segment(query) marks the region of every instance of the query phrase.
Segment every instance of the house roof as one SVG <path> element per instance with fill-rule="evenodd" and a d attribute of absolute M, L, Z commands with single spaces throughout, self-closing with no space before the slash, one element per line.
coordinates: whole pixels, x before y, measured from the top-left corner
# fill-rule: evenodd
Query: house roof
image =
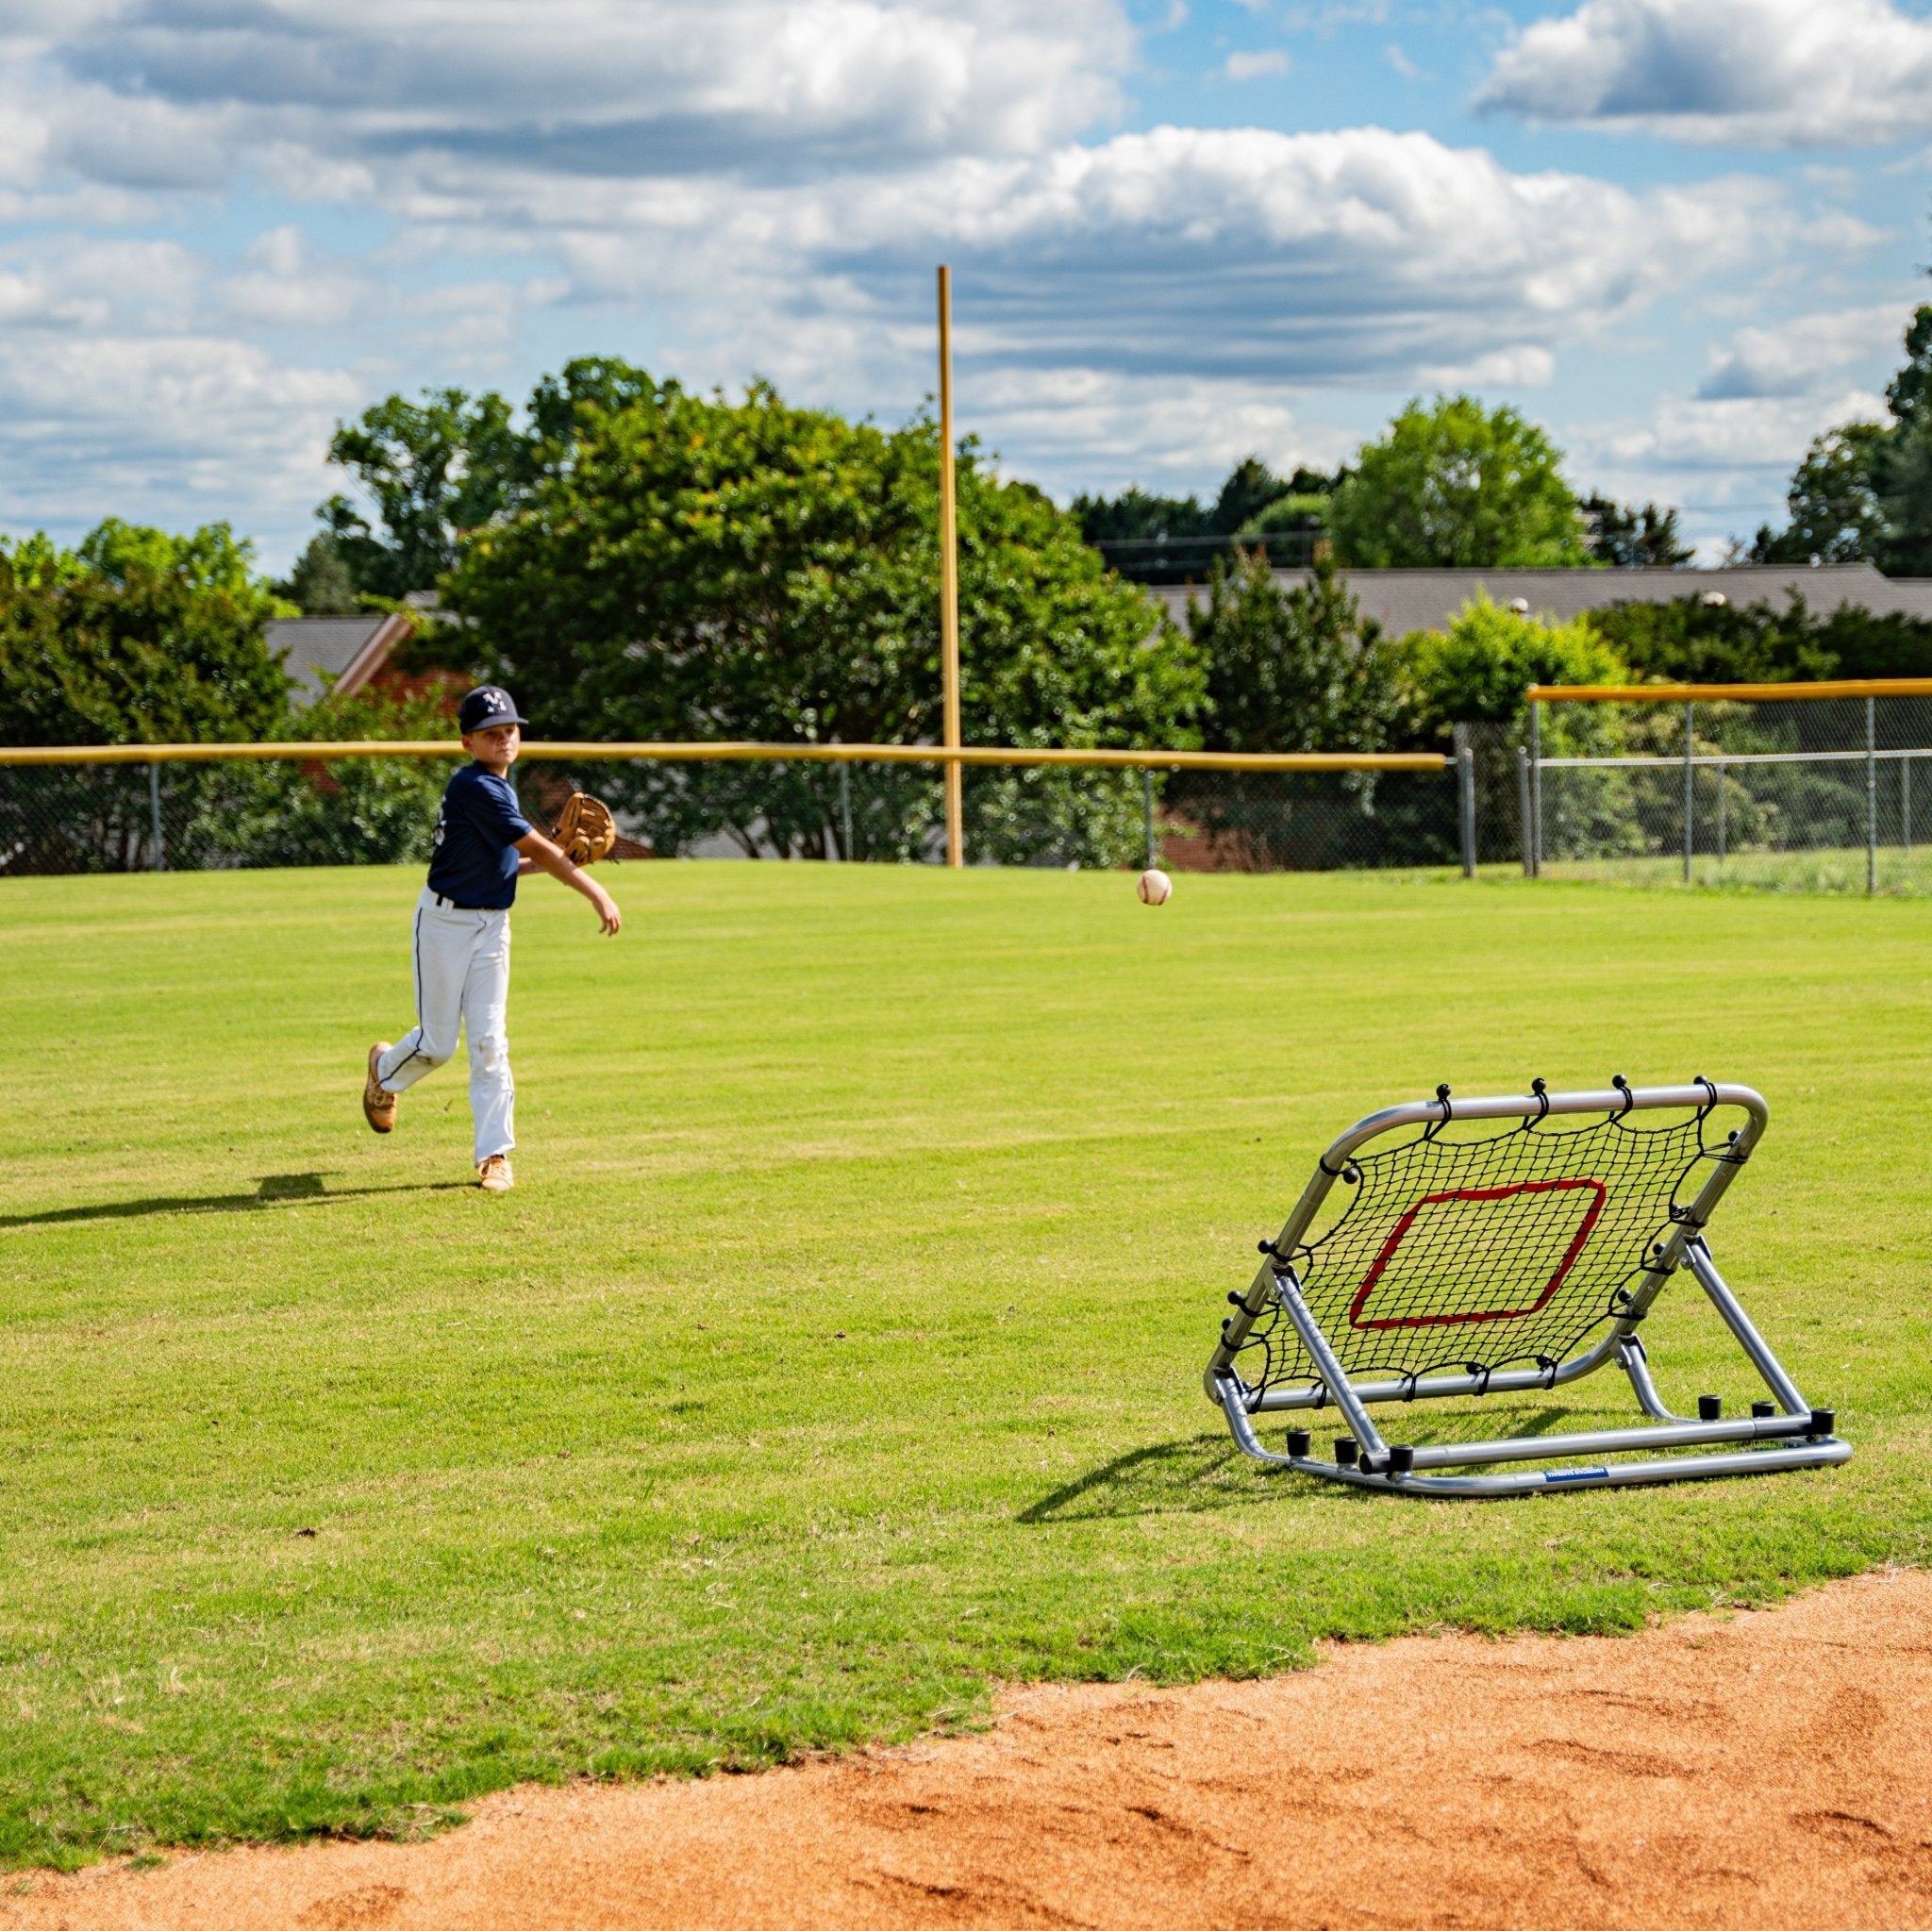
<path fill-rule="evenodd" d="M 1567 622 L 1583 611 L 1627 601 L 1665 602 L 1716 592 L 1734 605 L 1781 608 L 1794 591 L 1815 616 L 1849 605 L 1873 612 L 1932 619 L 1932 578 L 1888 578 L 1868 562 L 1810 566 L 1762 565 L 1705 569 L 1351 570 L 1344 573 L 1365 616 L 1374 618 L 1391 636 L 1446 625 L 1481 589 L 1499 606 L 1522 599 L 1531 611 Z M 1158 586 L 1146 592 L 1183 625 L 1189 601 L 1206 601 L 1202 586 Z M 1282 569 L 1274 574 L 1283 588 L 1307 582 L 1310 571 Z"/>
<path fill-rule="evenodd" d="M 272 622 L 267 627 L 267 643 L 272 654 L 281 657 L 291 682 L 291 700 L 300 708 L 323 695 L 325 678 L 332 678 L 337 695 L 353 695 L 381 668 L 391 650 L 411 628 L 408 619 L 385 612 L 343 617 L 308 617 Z"/>

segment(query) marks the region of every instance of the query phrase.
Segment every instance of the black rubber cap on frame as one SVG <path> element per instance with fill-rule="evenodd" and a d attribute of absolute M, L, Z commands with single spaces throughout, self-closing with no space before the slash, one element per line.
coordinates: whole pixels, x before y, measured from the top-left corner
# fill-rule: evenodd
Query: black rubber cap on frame
<path fill-rule="evenodd" d="M 1412 1473 L 1414 1466 L 1414 1448 L 1408 1445 L 1391 1446 L 1389 1453 L 1388 1474 L 1400 1475 Z"/>
<path fill-rule="evenodd" d="M 1289 1430 L 1287 1437 L 1287 1451 L 1290 1456 L 1298 1458 L 1306 1457 L 1309 1455 L 1312 1444 L 1312 1436 L 1308 1430 Z"/>
<path fill-rule="evenodd" d="M 1836 1410 L 1825 1408 L 1812 1408 L 1809 1418 L 1809 1432 L 1814 1435 L 1830 1435 L 1835 1432 L 1836 1421 Z"/>
<path fill-rule="evenodd" d="M 1347 1468 L 1357 1466 L 1360 1448 L 1355 1438 L 1345 1435 L 1336 1439 L 1334 1448 L 1336 1464 L 1340 1467 Z"/>
<path fill-rule="evenodd" d="M 1722 1398 L 1718 1395 L 1706 1393 L 1698 1396 L 1698 1418 L 1704 1422 L 1714 1422 L 1722 1418 L 1723 1407 Z"/>
<path fill-rule="evenodd" d="M 1768 1419 L 1775 1417 L 1777 1410 L 1775 1403 L 1768 1400 L 1755 1400 L 1752 1404 L 1751 1412 L 1754 1419 Z"/>

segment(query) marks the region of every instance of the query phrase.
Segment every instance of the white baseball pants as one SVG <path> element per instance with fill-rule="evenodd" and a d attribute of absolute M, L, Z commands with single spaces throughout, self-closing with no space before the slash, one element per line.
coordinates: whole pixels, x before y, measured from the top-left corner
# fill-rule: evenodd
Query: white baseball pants
<path fill-rule="evenodd" d="M 509 965 L 510 920 L 508 910 L 466 910 L 454 907 L 425 888 L 415 909 L 412 944 L 418 1024 L 377 1062 L 378 1078 L 385 1089 L 399 1094 L 456 1054 L 459 1025 L 467 1032 L 475 1162 L 514 1148 L 514 1086 L 509 1064 L 506 1023 Z"/>

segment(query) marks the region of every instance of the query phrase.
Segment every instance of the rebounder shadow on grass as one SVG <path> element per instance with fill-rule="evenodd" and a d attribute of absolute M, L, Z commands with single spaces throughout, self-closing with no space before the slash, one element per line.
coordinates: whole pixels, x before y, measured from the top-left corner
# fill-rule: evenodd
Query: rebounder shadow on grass
<path fill-rule="evenodd" d="M 1270 1483 L 1255 1481 L 1247 1465 L 1228 1440 L 1206 1435 L 1145 1447 L 1118 1457 L 1056 1490 L 1019 1513 L 1017 1521 L 1025 1525 L 1234 1508 L 1269 1500 Z"/>
<path fill-rule="evenodd" d="M 1207 1435 L 1150 1446 L 1121 1456 L 1047 1494 L 1019 1513 L 1016 1520 L 1026 1525 L 1239 1508 L 1279 1499 L 1285 1484 L 1281 1473 L 1258 1471 L 1224 1439 Z M 1540 1435 L 1576 1420 L 1574 1410 L 1552 1406 L 1531 1413 L 1517 1409 L 1509 1415 L 1517 1434 Z M 1286 1480 L 1303 1498 L 1349 1506 L 1365 1500 L 1379 1506 L 1379 1497 L 1289 1475 Z M 1438 1415 L 1428 1439 L 1445 1440 Z"/>
<path fill-rule="evenodd" d="M 470 1189 L 474 1182 L 449 1181 L 349 1188 L 331 1190 L 325 1187 L 325 1173 L 309 1173 L 263 1176 L 254 1192 L 209 1195 L 181 1195 L 85 1205 L 34 1213 L 0 1214 L 0 1231 L 29 1226 L 153 1216 L 212 1213 L 241 1213 L 307 1205 L 325 1205 L 369 1196 Z"/>

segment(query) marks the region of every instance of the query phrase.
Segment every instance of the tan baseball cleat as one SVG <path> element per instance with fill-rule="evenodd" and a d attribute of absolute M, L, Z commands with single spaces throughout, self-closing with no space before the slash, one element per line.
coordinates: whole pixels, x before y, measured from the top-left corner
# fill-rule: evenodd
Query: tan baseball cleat
<path fill-rule="evenodd" d="M 391 1048 L 389 1042 L 378 1042 L 370 1048 L 362 1101 L 364 1113 L 369 1124 L 375 1132 L 385 1134 L 393 1130 L 399 1095 L 384 1089 L 377 1074 L 380 1057 Z"/>
<path fill-rule="evenodd" d="M 482 1190 L 496 1192 L 509 1191 L 514 1185 L 510 1163 L 504 1155 L 491 1155 L 480 1163 L 478 1171 L 478 1185 Z"/>

